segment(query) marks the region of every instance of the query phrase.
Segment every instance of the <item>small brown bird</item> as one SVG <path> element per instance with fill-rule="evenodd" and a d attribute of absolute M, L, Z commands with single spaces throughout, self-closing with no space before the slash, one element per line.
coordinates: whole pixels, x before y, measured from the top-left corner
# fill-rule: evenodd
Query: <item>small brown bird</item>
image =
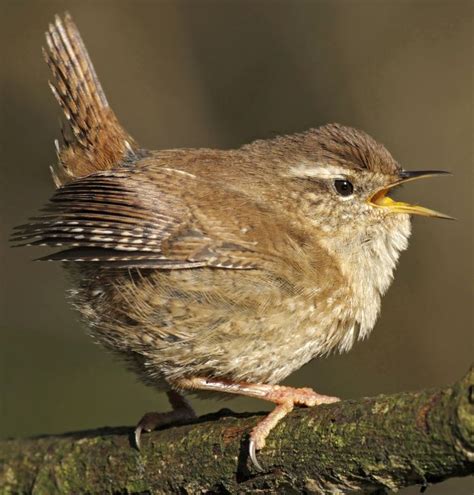
<path fill-rule="evenodd" d="M 196 417 L 183 394 L 212 392 L 244 395 L 270 401 L 277 407 L 250 432 L 250 456 L 257 468 L 256 449 L 261 449 L 270 430 L 296 405 L 311 406 L 338 401 L 307 388 L 299 389 L 278 385 L 284 378 L 315 357 L 335 351 L 348 351 L 358 339 L 367 338 L 379 314 L 381 297 L 389 287 L 400 252 L 406 248 L 410 232 L 410 215 L 450 218 L 426 208 L 392 200 L 387 194 L 395 185 L 446 172 L 438 171 L 411 172 L 403 170 L 387 150 L 364 132 L 334 123 L 302 133 L 259 141 L 231 150 L 191 149 L 152 151 L 141 148 L 125 131 L 110 108 L 79 33 L 69 14 L 49 26 L 45 56 L 52 75 L 50 86 L 67 119 L 62 146 L 57 143 L 58 165 L 51 170 L 57 190 L 40 215 L 18 229 L 13 239 L 21 245 L 59 246 L 66 249 L 42 259 L 63 262 L 72 279 L 71 299 L 96 340 L 119 355 L 147 384 L 167 392 L 173 411 L 146 414 L 135 429 L 137 446 L 142 432 L 170 422 Z"/>

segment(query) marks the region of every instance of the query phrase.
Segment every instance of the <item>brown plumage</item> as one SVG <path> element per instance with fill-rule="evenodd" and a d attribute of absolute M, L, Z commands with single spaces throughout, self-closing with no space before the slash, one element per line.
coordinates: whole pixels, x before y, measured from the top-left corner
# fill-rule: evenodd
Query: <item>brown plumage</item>
<path fill-rule="evenodd" d="M 92 337 L 122 357 L 144 382 L 168 393 L 174 411 L 145 415 L 136 430 L 138 444 L 142 430 L 194 415 L 182 392 L 243 394 L 276 402 L 277 408 L 251 432 L 250 455 L 256 466 L 255 449 L 262 448 L 271 429 L 296 404 L 313 405 L 337 400 L 306 389 L 293 389 L 275 385 L 314 357 L 336 350 L 348 351 L 357 339 L 366 337 L 375 324 L 382 294 L 388 289 L 400 251 L 406 248 L 410 230 L 409 214 L 443 216 L 430 210 L 392 201 L 385 193 L 395 185 L 427 174 L 404 172 L 386 149 L 363 132 L 336 124 L 270 140 L 257 141 L 235 150 L 194 149 L 157 151 L 141 150 L 119 123 L 108 104 L 82 40 L 70 17 L 56 18 L 46 34 L 48 50 L 44 53 L 52 74 L 51 88 L 66 116 L 70 135 L 58 149 L 59 165 L 52 174 L 58 189 L 39 216 L 17 229 L 14 239 L 19 245 L 45 245 L 65 249 L 42 259 L 63 262 L 72 280 L 71 299 L 88 326 Z"/>
<path fill-rule="evenodd" d="M 70 16 L 66 15 L 63 22 L 56 16 L 54 24 L 50 24 L 49 29 L 46 33 L 47 49 L 43 49 L 44 58 L 51 71 L 52 77 L 50 87 L 56 99 L 63 110 L 73 136 L 72 142 L 65 138 L 66 144 L 59 152 L 59 173 L 53 176 L 58 187 L 70 181 L 98 171 L 111 169 L 129 153 L 132 157 L 136 145 L 134 141 L 120 125 L 114 113 L 110 108 L 86 49 L 78 31 Z"/>

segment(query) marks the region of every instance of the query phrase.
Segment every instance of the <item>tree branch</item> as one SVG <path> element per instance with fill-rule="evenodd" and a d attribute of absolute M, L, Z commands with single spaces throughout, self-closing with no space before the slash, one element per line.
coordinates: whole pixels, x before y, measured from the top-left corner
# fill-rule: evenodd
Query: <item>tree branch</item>
<path fill-rule="evenodd" d="M 193 423 L 165 429 L 144 436 L 141 453 L 132 447 L 130 428 L 108 428 L 27 439 L 4 440 L 0 442 L 0 481 L 1 493 L 164 493 L 240 493 L 260 491 L 266 492 L 347 493 L 382 493 L 411 485 L 435 483 L 454 476 L 465 476 L 474 473 L 474 368 L 464 378 L 452 387 L 368 398 L 312 408 L 295 410 L 270 434 L 265 449 L 259 453 L 259 460 L 266 469 L 264 473 L 257 473 L 249 463 L 247 455 L 247 434 L 261 417 L 257 415 L 237 414 L 227 411 L 203 417 Z"/>

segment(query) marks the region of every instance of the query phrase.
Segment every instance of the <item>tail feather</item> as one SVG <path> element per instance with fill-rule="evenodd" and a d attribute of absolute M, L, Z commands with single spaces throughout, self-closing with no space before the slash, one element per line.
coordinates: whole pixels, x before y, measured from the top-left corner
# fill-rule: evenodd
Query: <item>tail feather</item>
<path fill-rule="evenodd" d="M 64 112 L 71 131 L 71 137 L 65 138 L 66 134 L 62 128 L 63 144 L 58 150 L 59 164 L 56 169 L 52 169 L 53 179 L 57 187 L 78 178 L 83 177 L 95 172 L 112 168 L 137 149 L 137 145 L 123 128 L 110 107 L 78 30 L 68 13 L 63 20 L 56 15 L 54 23 L 50 25 L 46 35 L 47 49 L 42 50 L 52 75 L 50 83 L 51 90 Z"/>

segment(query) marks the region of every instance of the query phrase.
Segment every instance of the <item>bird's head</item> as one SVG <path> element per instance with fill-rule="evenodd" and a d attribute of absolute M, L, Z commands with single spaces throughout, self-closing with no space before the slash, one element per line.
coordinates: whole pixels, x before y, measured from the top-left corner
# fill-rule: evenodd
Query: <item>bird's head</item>
<path fill-rule="evenodd" d="M 440 170 L 412 171 L 404 170 L 395 160 L 385 147 L 362 131 L 336 124 L 331 124 L 299 134 L 294 149 L 298 149 L 297 157 L 287 164 L 285 174 L 292 189 L 298 191 L 305 217 L 324 232 L 335 234 L 344 232 L 364 235 L 372 230 L 378 231 L 382 230 L 395 231 L 408 223 L 411 215 L 441 218 L 452 218 L 446 215 L 419 205 L 395 200 L 389 194 L 407 182 L 448 173 Z"/>

